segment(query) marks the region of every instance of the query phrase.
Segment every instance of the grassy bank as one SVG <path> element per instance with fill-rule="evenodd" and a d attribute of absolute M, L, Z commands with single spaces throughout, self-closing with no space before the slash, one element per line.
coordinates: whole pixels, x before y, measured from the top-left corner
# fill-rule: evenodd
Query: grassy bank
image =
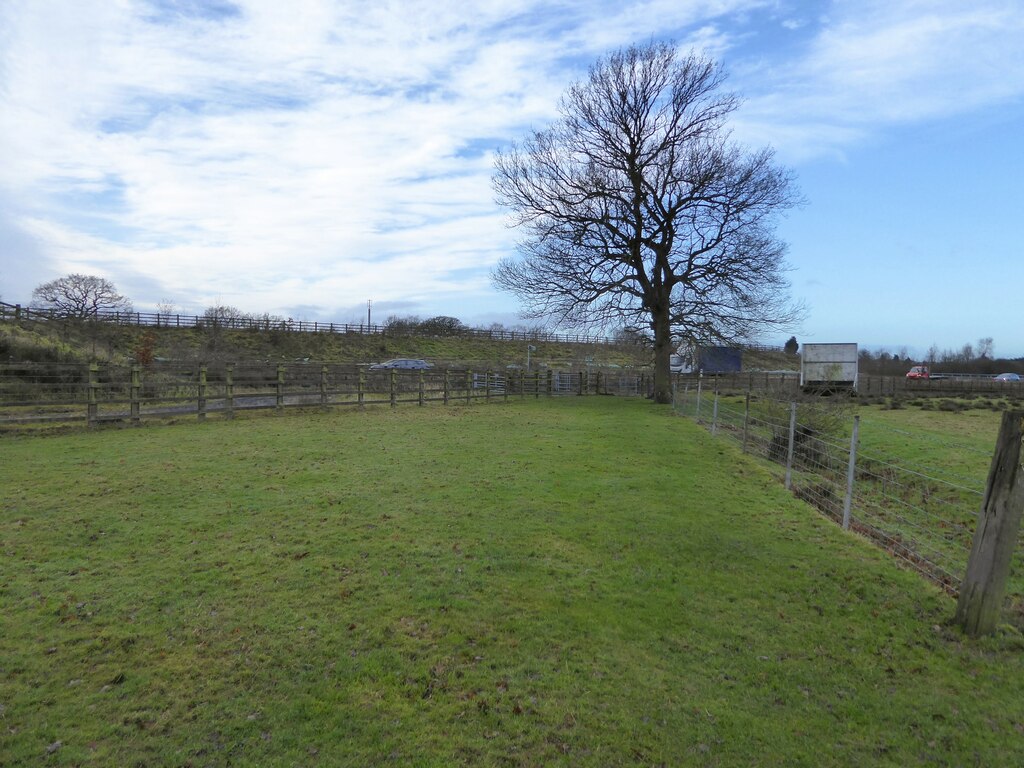
<path fill-rule="evenodd" d="M 787 495 L 762 468 L 688 422 L 641 401 L 583 398 L 475 407 L 294 414 L 172 427 L 2 439 L 0 627 L 0 752 L 6 764 L 137 765 L 401 764 L 406 765 L 1010 765 L 1024 762 L 1024 642 L 1014 633 L 969 643 L 947 624 L 954 608 L 950 599 Z"/>

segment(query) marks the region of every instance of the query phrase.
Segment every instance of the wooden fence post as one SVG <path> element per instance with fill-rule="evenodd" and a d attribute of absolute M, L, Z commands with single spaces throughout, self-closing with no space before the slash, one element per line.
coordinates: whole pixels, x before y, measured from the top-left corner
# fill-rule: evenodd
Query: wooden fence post
<path fill-rule="evenodd" d="M 418 405 L 423 406 L 425 401 L 424 394 L 424 373 L 422 369 L 418 373 Z"/>
<path fill-rule="evenodd" d="M 140 422 L 140 407 L 141 385 L 141 366 L 137 364 L 132 366 L 131 373 L 130 406 L 132 423 L 137 426 Z"/>
<path fill-rule="evenodd" d="M 234 417 L 234 399 L 233 386 L 234 388 L 233 376 L 234 364 L 227 364 L 225 368 L 225 406 L 226 416 L 230 419 Z"/>
<path fill-rule="evenodd" d="M 320 399 L 321 405 L 326 411 L 328 403 L 328 369 L 327 365 L 322 365 L 320 375 Z"/>
<path fill-rule="evenodd" d="M 357 377 L 357 399 L 359 408 L 362 409 L 365 407 L 364 401 L 365 395 L 365 370 L 360 367 Z"/>
<path fill-rule="evenodd" d="M 88 374 L 88 387 L 87 422 L 90 427 L 96 425 L 98 418 L 98 393 L 99 383 L 98 379 L 99 367 L 97 363 L 93 363 L 89 365 Z"/>
<path fill-rule="evenodd" d="M 1024 433 L 1024 410 L 1003 413 L 1000 430 L 990 468 L 987 487 L 979 516 L 965 577 L 959 593 L 956 621 L 968 635 L 975 637 L 993 632 L 998 621 L 1024 509 L 1024 470 L 1021 466 L 1021 446 Z"/>
<path fill-rule="evenodd" d="M 848 463 L 847 484 L 846 493 L 844 499 L 842 527 L 847 530 L 850 528 L 851 518 L 852 499 L 854 487 L 855 476 L 856 456 L 859 428 L 859 416 L 855 416 L 853 426 Z"/>
<path fill-rule="evenodd" d="M 745 403 L 743 434 L 742 450 L 745 454 L 747 451 L 747 447 L 749 428 L 750 398 L 750 391 L 746 392 Z"/>
<path fill-rule="evenodd" d="M 795 433 L 797 413 L 797 404 L 795 401 L 790 403 L 790 416 L 788 436 L 788 442 L 786 468 L 785 481 L 784 485 L 786 490 L 791 490 L 792 484 L 792 473 L 795 443 Z"/>
<path fill-rule="evenodd" d="M 549 369 L 547 372 L 546 381 L 546 395 L 550 398 L 553 394 L 553 370 Z"/>
<path fill-rule="evenodd" d="M 392 408 L 396 407 L 397 403 L 396 383 L 397 379 L 397 371 L 393 368 L 389 371 L 390 391 L 390 404 Z"/>
<path fill-rule="evenodd" d="M 489 403 L 491 398 L 491 388 L 490 386 L 491 382 L 492 372 L 489 368 L 485 373 L 485 402 Z"/>
<path fill-rule="evenodd" d="M 466 394 L 466 403 L 468 406 L 471 402 L 473 375 L 471 371 L 467 369 L 465 378 Z"/>
<path fill-rule="evenodd" d="M 284 400 L 285 374 L 286 368 L 284 364 L 278 364 L 277 369 L 276 394 L 276 399 L 275 404 L 277 409 L 281 410 L 284 406 Z"/>
<path fill-rule="evenodd" d="M 450 395 L 450 371 L 447 367 L 444 372 L 443 389 L 443 403 L 446 407 L 449 405 Z"/>
<path fill-rule="evenodd" d="M 199 378 L 197 396 L 197 416 L 198 420 L 205 420 L 206 416 L 207 380 L 207 367 L 204 365 L 199 367 Z"/>

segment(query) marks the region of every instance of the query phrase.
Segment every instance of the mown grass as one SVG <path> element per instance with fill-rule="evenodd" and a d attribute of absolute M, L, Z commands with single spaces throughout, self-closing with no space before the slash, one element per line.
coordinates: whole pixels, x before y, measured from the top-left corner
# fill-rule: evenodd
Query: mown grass
<path fill-rule="evenodd" d="M 963 765 L 1011 765 L 1024 763 L 1024 641 L 1012 630 L 972 643 L 948 625 L 954 604 L 928 584 L 792 498 L 754 461 L 690 423 L 646 403 L 605 397 L 465 407 L 283 414 L 162 428 L 108 430 L 1 440 L 0 751 L 4 765 Z"/>

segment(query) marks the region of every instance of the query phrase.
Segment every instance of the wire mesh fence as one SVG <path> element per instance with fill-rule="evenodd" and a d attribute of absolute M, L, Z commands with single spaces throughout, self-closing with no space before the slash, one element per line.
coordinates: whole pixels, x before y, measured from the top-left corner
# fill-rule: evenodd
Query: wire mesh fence
<path fill-rule="evenodd" d="M 746 453 L 762 458 L 788 489 L 838 523 L 865 536 L 951 594 L 957 594 L 965 572 L 985 488 L 992 449 L 951 436 L 909 431 L 854 412 L 858 407 L 846 398 L 795 398 L 791 392 L 736 392 L 722 394 L 706 390 L 700 380 L 681 384 L 675 392 L 674 411 L 704 425 L 715 436 L 733 440 Z M 1017 542 L 1005 613 L 1013 623 L 1024 627 L 1024 532 Z"/>

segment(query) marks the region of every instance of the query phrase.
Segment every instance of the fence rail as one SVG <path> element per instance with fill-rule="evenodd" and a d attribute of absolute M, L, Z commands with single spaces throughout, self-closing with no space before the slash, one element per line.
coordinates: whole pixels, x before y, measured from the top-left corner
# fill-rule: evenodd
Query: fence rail
<path fill-rule="evenodd" d="M 1024 396 L 1024 382 L 997 381 L 991 376 L 983 375 L 951 374 L 946 379 L 908 379 L 904 376 L 863 375 L 858 376 L 857 393 L 861 397 L 920 396 L 944 396 L 951 397 L 967 394 L 1020 397 Z M 739 373 L 711 375 L 703 377 L 705 381 L 717 382 L 721 389 L 731 389 L 758 390 L 795 395 L 800 392 L 800 373 L 795 371 L 748 371 Z M 695 386 L 699 377 L 689 374 L 678 374 L 675 381 L 679 387 Z"/>
<path fill-rule="evenodd" d="M 773 398 L 752 390 L 706 387 L 702 380 L 687 380 L 676 389 L 675 411 L 706 426 L 714 435 L 734 439 L 745 452 L 766 460 L 789 490 L 839 524 L 864 535 L 951 594 L 957 595 L 964 574 L 985 490 L 985 471 L 992 452 L 952 439 L 942 441 L 941 450 L 963 459 L 961 468 L 924 466 L 888 452 L 884 445 L 912 444 L 935 439 L 925 435 L 912 435 L 877 420 L 862 421 L 850 410 L 788 398 L 789 392 L 776 390 Z M 1016 545 L 1016 575 L 1011 579 L 1005 611 L 1014 623 L 1024 628 L 1024 535 Z"/>
<path fill-rule="evenodd" d="M 243 363 L 239 364 L 200 365 L 178 362 L 158 362 L 151 365 L 0 363 L 0 428 L 6 425 L 84 421 L 91 425 L 109 421 L 139 422 L 143 419 L 193 415 L 202 420 L 214 412 L 230 417 L 237 411 L 317 406 L 321 407 L 445 403 L 506 400 L 510 397 L 613 394 L 635 396 L 648 391 L 648 380 L 645 374 L 622 374 L 599 371 L 476 371 L 464 369 L 425 370 L 375 370 L 355 365 Z"/>
<path fill-rule="evenodd" d="M 91 316 L 87 320 L 112 324 L 166 328 L 214 328 L 232 330 L 273 331 L 344 334 L 386 335 L 392 332 L 388 325 L 342 323 L 298 320 L 253 316 L 231 317 L 214 317 L 167 313 L 101 311 Z M 616 342 L 606 337 L 593 335 L 555 333 L 540 329 L 524 330 L 459 328 L 450 335 L 501 341 L 537 341 L 590 344 L 597 343 L 639 343 L 635 341 Z M 25 307 L 0 302 L 0 320 L 33 321 L 67 321 L 67 317 L 55 310 Z M 437 335 L 436 331 L 403 326 L 401 335 Z"/>

